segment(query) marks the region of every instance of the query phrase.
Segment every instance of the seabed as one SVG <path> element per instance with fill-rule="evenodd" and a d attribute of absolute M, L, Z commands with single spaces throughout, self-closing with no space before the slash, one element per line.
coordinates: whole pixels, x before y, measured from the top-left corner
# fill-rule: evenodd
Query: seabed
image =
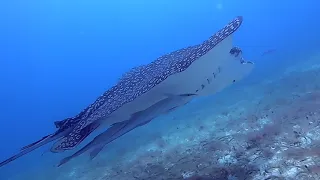
<path fill-rule="evenodd" d="M 122 180 L 177 180 L 181 179 L 196 180 L 309 180 L 320 180 L 320 58 L 320 54 L 308 57 L 301 63 L 296 64 L 285 70 L 281 75 L 251 84 L 246 83 L 228 88 L 212 98 L 202 99 L 190 104 L 176 112 L 160 117 L 149 124 L 131 132 L 105 147 L 102 153 L 91 162 L 86 154 L 73 160 L 60 168 L 54 167 L 58 162 L 58 158 L 47 162 L 43 167 L 38 167 L 33 171 L 21 173 L 8 180 Z M 38 158 L 49 158 L 53 155 L 48 154 Z"/>

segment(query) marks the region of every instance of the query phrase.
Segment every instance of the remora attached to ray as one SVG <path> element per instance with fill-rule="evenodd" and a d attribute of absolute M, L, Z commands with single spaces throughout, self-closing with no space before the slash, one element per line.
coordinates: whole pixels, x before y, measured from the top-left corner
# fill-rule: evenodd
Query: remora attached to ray
<path fill-rule="evenodd" d="M 88 151 L 92 151 L 89 153 L 92 160 L 106 145 L 129 132 L 136 128 L 144 125 L 148 123 L 160 115 L 168 113 L 186 104 L 192 100 L 196 95 L 194 94 L 183 94 L 181 95 L 168 95 L 168 97 L 156 103 L 150 107 L 142 111 L 133 114 L 129 120 L 124 121 L 113 124 L 112 126 L 102 133 L 97 136 L 89 143 L 78 151 L 72 155 L 63 159 L 58 166 L 60 166 L 66 163 L 72 159 Z"/>
<path fill-rule="evenodd" d="M 238 57 L 236 59 L 234 54 L 230 54 L 232 47 L 232 34 L 239 28 L 242 23 L 242 17 L 237 17 L 223 28 L 201 44 L 181 49 L 160 57 L 149 64 L 134 68 L 123 75 L 123 76 L 116 85 L 112 87 L 102 95 L 93 103 L 77 115 L 62 121 L 55 122 L 56 127 L 59 128 L 54 134 L 48 136 L 44 140 L 40 140 L 29 145 L 18 154 L 25 154 L 47 143 L 55 140 L 63 136 L 51 149 L 52 152 L 61 152 L 67 150 L 72 149 L 85 139 L 89 134 L 97 128 L 100 124 L 109 125 L 129 119 L 132 115 L 149 107 L 165 98 L 165 94 L 179 94 L 194 93 L 200 96 L 213 94 L 221 90 L 227 86 L 249 74 L 253 67 L 253 63 L 243 61 L 243 59 Z M 13 160 L 8 159 L 0 164 L 2 166 Z"/>

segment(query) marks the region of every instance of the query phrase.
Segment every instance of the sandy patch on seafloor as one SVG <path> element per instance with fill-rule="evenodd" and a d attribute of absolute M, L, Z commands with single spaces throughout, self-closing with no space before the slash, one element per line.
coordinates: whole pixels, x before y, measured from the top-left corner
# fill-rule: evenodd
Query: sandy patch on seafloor
<path fill-rule="evenodd" d="M 320 179 L 320 158 L 320 128 L 319 123 L 320 113 L 320 55 L 316 55 L 302 63 L 287 69 L 283 76 L 272 80 L 267 80 L 258 84 L 232 88 L 222 92 L 211 100 L 191 104 L 178 112 L 159 118 L 145 127 L 140 128 L 107 147 L 97 159 L 91 162 L 84 156 L 71 162 L 64 168 L 51 171 L 52 177 L 46 179 L 73 180 L 110 180 L 187 179 L 245 179 L 262 180 L 288 179 L 297 180 Z M 124 141 L 131 142 L 129 148 L 124 150 L 124 146 L 119 145 Z M 158 127 L 156 131 L 149 131 L 154 126 Z M 229 98 L 228 103 L 223 100 Z"/>

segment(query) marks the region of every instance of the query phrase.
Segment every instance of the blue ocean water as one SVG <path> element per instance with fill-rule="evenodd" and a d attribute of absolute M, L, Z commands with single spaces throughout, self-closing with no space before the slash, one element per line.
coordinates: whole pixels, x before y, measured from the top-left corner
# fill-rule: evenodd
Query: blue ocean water
<path fill-rule="evenodd" d="M 150 1 L 138 0 L 132 1 L 126 0 L 108 1 L 94 0 L 66 1 L 54 0 L 42 1 L 34 0 L 28 1 L 15 0 L 0 2 L 0 19 L 2 23 L 0 30 L 0 77 L 1 83 L 0 96 L 1 100 L 0 141 L 0 159 L 4 160 L 17 152 L 22 147 L 54 131 L 54 122 L 77 114 L 106 90 L 116 83 L 121 75 L 132 67 L 148 63 L 165 54 L 181 48 L 200 43 L 220 29 L 237 16 L 243 16 L 243 24 L 233 37 L 234 45 L 241 47 L 245 58 L 256 63 L 253 72 L 239 83 L 212 97 L 201 98 L 185 108 L 163 117 L 149 125 L 136 130 L 114 142 L 93 161 L 88 161 L 84 155 L 59 168 L 55 167 L 61 159 L 71 153 L 53 154 L 48 152 L 49 146 L 45 146 L 5 166 L 0 168 L 0 179 L 17 180 L 23 179 L 38 180 L 101 179 L 135 179 L 124 174 L 130 174 L 130 170 L 115 164 L 120 158 L 138 156 L 139 152 L 160 137 L 170 137 L 167 143 L 159 142 L 161 146 L 173 146 L 183 140 L 177 140 L 185 131 L 180 128 L 171 128 L 186 124 L 183 120 L 188 119 L 190 129 L 200 126 L 195 120 L 200 118 L 204 123 L 211 115 L 225 114 L 226 109 L 244 101 L 249 101 L 241 106 L 251 113 L 256 98 L 272 99 L 274 97 L 264 94 L 272 87 L 278 90 L 284 88 L 282 96 L 290 94 L 290 89 L 283 85 L 283 76 L 296 82 L 300 77 L 299 85 L 310 84 L 316 86 L 318 77 L 307 74 L 317 70 L 320 59 L 319 51 L 320 45 L 319 4 L 316 0 L 302 1 L 249 0 L 239 1 L 225 0 L 181 1 L 158 0 Z M 180 167 L 179 175 L 189 172 L 201 175 L 205 173 L 195 167 Z M 154 173 L 155 169 L 135 173 L 156 174 L 151 178 L 168 179 L 173 178 Z M 317 88 L 306 88 L 297 90 L 300 94 L 318 92 Z M 106 171 L 111 166 L 121 170 L 120 176 L 110 176 L 112 170 Z M 203 134 L 210 132 L 211 124 L 203 123 Z M 301 74 L 287 75 L 290 67 Z M 174 122 L 160 121 L 170 119 L 179 119 Z M 294 178 L 287 174 L 280 174 L 285 178 Z M 273 102 L 270 106 L 274 108 L 279 107 Z M 266 87 L 269 80 L 275 83 Z M 144 177 L 136 176 L 142 179 L 151 179 Z M 228 178 L 234 177 L 232 172 Z M 179 148 L 187 147 L 182 144 Z"/>

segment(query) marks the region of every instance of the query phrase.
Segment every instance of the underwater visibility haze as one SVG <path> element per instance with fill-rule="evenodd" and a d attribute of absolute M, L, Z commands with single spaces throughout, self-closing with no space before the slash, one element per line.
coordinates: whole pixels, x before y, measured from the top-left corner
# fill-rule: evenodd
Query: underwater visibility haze
<path fill-rule="evenodd" d="M 320 26 L 317 22 L 319 2 L 315 1 L 260 1 L 246 0 L 239 2 L 229 0 L 179 1 L 159 0 L 154 1 L 136 0 L 102 1 L 98 0 L 64 1 L 57 0 L 43 1 L 34 0 L 0 2 L 0 18 L 3 23 L 0 32 L 1 62 L 0 66 L 1 88 L 0 153 L 0 179 L 15 180 L 71 180 L 76 179 L 89 180 L 174 179 L 238 179 L 319 179 L 320 165 L 319 153 L 320 149 L 320 88 L 320 50 Z"/>

